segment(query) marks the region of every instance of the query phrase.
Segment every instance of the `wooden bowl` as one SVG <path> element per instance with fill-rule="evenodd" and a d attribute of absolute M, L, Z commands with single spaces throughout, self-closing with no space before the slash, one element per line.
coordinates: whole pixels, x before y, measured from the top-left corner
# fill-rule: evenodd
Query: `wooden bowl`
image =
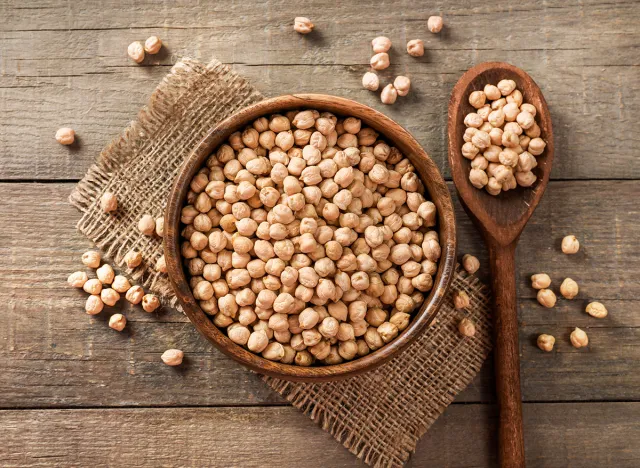
<path fill-rule="evenodd" d="M 165 228 L 164 247 L 169 276 L 177 296 L 188 318 L 205 337 L 227 355 L 256 372 L 283 379 L 301 381 L 325 381 L 348 377 L 374 368 L 392 358 L 415 339 L 418 335 L 434 318 L 444 298 L 454 273 L 456 246 L 456 237 L 454 211 L 449 191 L 436 166 L 419 144 L 407 131 L 383 114 L 355 101 L 328 95 L 311 94 L 281 96 L 263 101 L 241 110 L 212 129 L 186 160 L 175 181 L 168 200 L 165 216 Z M 184 270 L 180 249 L 180 215 L 192 178 L 205 163 L 208 156 L 234 132 L 240 130 L 259 117 L 304 108 L 331 112 L 338 115 L 358 117 L 365 124 L 376 130 L 411 160 L 428 191 L 429 197 L 436 205 L 438 214 L 438 224 L 442 254 L 432 290 L 409 325 L 395 340 L 366 356 L 336 365 L 307 367 L 284 364 L 267 360 L 234 343 L 214 325 L 211 318 L 204 313 L 193 296 Z"/>

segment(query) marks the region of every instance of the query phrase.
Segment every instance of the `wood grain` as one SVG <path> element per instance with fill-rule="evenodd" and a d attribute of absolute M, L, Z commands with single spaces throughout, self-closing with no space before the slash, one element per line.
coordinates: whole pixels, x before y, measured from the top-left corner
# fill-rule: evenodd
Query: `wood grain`
<path fill-rule="evenodd" d="M 266 467 L 270 466 L 339 467 L 366 466 L 292 407 L 242 408 L 105 409 L 101 410 L 40 410 L 0 411 L 1 442 L 0 464 L 7 467 L 56 466 L 88 466 L 96 463 L 123 466 L 225 466 Z M 562 403 L 558 404 L 524 404 L 524 417 L 531 437 L 527 441 L 527 459 L 529 467 L 574 466 L 585 468 L 608 466 L 631 468 L 640 464 L 640 445 L 631 442 L 640 438 L 640 403 L 617 403 L 597 404 Z M 496 456 L 491 444 L 496 425 L 496 412 L 490 405 L 454 405 L 445 412 L 420 442 L 407 467 L 491 467 L 496 465 Z"/>
<path fill-rule="evenodd" d="M 79 179 L 103 147 L 131 121 L 171 64 L 184 55 L 208 61 L 212 56 L 231 64 L 269 96 L 295 92 L 325 92 L 357 100 L 386 113 L 412 132 L 448 177 L 445 146 L 446 106 L 451 88 L 464 70 L 482 61 L 501 59 L 526 69 L 540 84 L 549 102 L 556 127 L 558 160 L 551 177 L 565 179 L 640 177 L 640 167 L 635 162 L 638 137 L 633 116 L 640 112 L 640 102 L 633 97 L 640 91 L 637 24 L 640 14 L 634 2 L 603 3 L 594 1 L 571 4 L 555 0 L 540 6 L 501 0 L 482 7 L 468 0 L 449 1 L 443 11 L 446 27 L 438 37 L 427 32 L 425 19 L 433 12 L 418 10 L 410 0 L 398 1 L 384 11 L 373 1 L 375 17 L 362 16 L 362 4 L 333 4 L 323 1 L 305 3 L 305 11 L 318 26 L 315 33 L 304 38 L 291 31 L 292 11 L 285 1 L 263 2 L 249 9 L 242 3 L 159 5 L 149 0 L 125 5 L 114 0 L 77 5 L 45 0 L 36 8 L 23 9 L 9 1 L 0 5 L 0 13 L 4 20 L 0 33 L 3 59 L 0 77 L 0 141 L 0 179 Z M 388 34 L 394 43 L 391 67 L 382 74 L 386 81 L 401 73 L 412 78 L 412 93 L 391 107 L 380 104 L 378 95 L 361 89 L 359 80 L 368 67 L 371 37 L 380 33 Z M 166 50 L 139 67 L 127 58 L 126 48 L 130 41 L 143 39 L 157 33 L 167 44 Z M 78 131 L 79 144 L 71 148 L 59 147 L 52 138 L 57 127 L 70 124 Z M 404 43 L 415 36 L 426 40 L 427 55 L 418 61 L 404 53 Z M 497 15 L 517 27 L 517 34 L 494 26 Z"/>
<path fill-rule="evenodd" d="M 80 256 L 91 244 L 72 228 L 80 215 L 66 200 L 74 184 L 9 184 L 0 184 L 0 244 L 0 363 L 0 407 L 17 407 L 221 405 L 282 404 L 282 400 L 276 397 L 254 376 L 211 347 L 180 313 L 169 311 L 150 315 L 137 308 L 124 311 L 133 333 L 120 335 L 106 326 L 107 314 L 91 318 L 83 312 L 84 293 L 67 288 L 66 276 L 81 267 Z M 523 234 L 518 251 L 517 277 L 519 304 L 521 369 L 524 401 L 601 400 L 640 400 L 640 317 L 637 313 L 639 284 L 631 279 L 640 274 L 640 218 L 636 215 L 640 184 L 634 181 L 604 182 L 553 182 Z M 581 292 L 572 302 L 561 299 L 553 310 L 544 309 L 536 301 L 528 277 L 539 269 L 552 275 L 555 292 L 564 277 L 570 275 L 580 284 Z M 488 263 L 486 251 L 474 227 L 457 203 L 459 255 L 470 252 L 479 256 L 485 270 Z M 493 369 L 489 362 L 479 377 L 456 400 L 460 402 L 494 401 Z M 188 366 L 180 371 L 165 367 L 157 358 L 166 348 L 179 345 L 187 351 Z M 560 238 L 570 232 L 578 234 L 583 244 L 579 255 L 565 256 L 559 250 Z M 607 319 L 595 320 L 583 312 L 588 299 L 602 300 L 611 311 Z M 568 344 L 568 335 L 575 325 L 586 330 L 590 338 L 590 347 L 579 351 Z M 558 338 L 554 353 L 544 354 L 533 345 L 536 335 L 549 332 Z M 36 218 L 41 228 L 36 236 L 30 235 Z M 600 203 L 601 194 L 607 192 L 608 204 Z"/>
<path fill-rule="evenodd" d="M 207 62 L 212 56 L 232 65 L 268 96 L 294 92 L 325 92 L 357 100 L 386 113 L 414 134 L 447 177 L 445 126 L 448 94 L 463 71 L 482 61 L 504 60 L 524 68 L 538 81 L 550 105 L 555 128 L 557 156 L 549 190 L 521 238 L 516 263 L 523 400 L 528 401 L 585 401 L 581 403 L 524 404 L 528 466 L 638 467 L 638 403 L 611 403 L 620 400 L 640 401 L 640 281 L 639 181 L 572 182 L 567 179 L 638 179 L 636 117 L 640 112 L 639 8 L 636 0 L 601 0 L 526 2 L 503 0 L 483 4 L 461 0 L 419 7 L 412 0 L 347 2 L 308 1 L 302 11 L 287 0 L 232 2 L 85 1 L 40 0 L 37 4 L 0 0 L 0 181 L 78 180 L 103 148 L 129 123 L 176 59 L 187 55 Z M 68 410 L 0 410 L 0 466 L 102 465 L 335 466 L 357 466 L 354 457 L 292 408 L 251 406 L 284 404 L 254 376 L 212 348 L 181 315 L 170 311 L 157 314 L 125 309 L 132 333 L 118 334 L 106 327 L 106 317 L 88 317 L 82 312 L 83 293 L 69 291 L 64 281 L 89 243 L 72 229 L 79 214 L 66 203 L 71 184 L 0 184 L 0 382 L 0 408 L 177 406 L 181 408 Z M 420 443 L 411 466 L 494 466 L 495 408 L 489 405 L 453 404 Z M 400 73 L 412 77 L 412 93 L 390 107 L 381 105 L 377 94 L 360 89 L 360 78 L 368 68 L 371 37 L 385 33 L 394 41 L 390 68 L 381 74 L 384 83 Z M 570 276 L 580 283 L 580 295 L 547 311 L 538 305 L 527 278 L 540 270 L 551 274 L 555 291 L 564 277 Z M 460 253 L 470 252 L 482 259 L 481 278 L 488 281 L 488 256 L 474 228 L 457 206 Z M 128 43 L 158 34 L 167 46 L 139 67 L 125 57 Z M 492 362 L 455 402 L 494 402 Z M 164 348 L 178 344 L 187 350 L 186 367 L 171 370 L 157 361 Z M 291 20 L 299 13 L 311 17 L 318 29 L 305 38 L 291 32 Z M 79 143 L 69 148 L 54 143 L 54 131 L 65 124 L 77 129 Z M 582 311 L 589 299 L 603 300 L 611 312 L 605 320 L 593 320 Z M 574 325 L 588 332 L 591 346 L 580 351 L 570 346 L 567 336 Z M 579 255 L 561 255 L 560 238 L 574 232 L 583 244 Z M 411 38 L 424 38 L 427 54 L 417 61 L 404 53 L 404 43 Z M 557 336 L 554 353 L 541 353 L 533 344 L 540 331 Z M 437 36 L 426 32 L 426 19 L 435 12 L 445 15 L 445 29 Z M 206 405 L 241 406 L 230 408 L 189 407 Z M 496 18 L 512 27 L 496 27 Z"/>

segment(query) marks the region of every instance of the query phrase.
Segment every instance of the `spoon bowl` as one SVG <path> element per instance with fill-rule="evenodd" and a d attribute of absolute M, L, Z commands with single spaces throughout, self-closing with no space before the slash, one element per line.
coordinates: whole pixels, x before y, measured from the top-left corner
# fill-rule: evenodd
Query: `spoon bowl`
<path fill-rule="evenodd" d="M 541 198 L 548 183 L 554 154 L 554 143 L 551 119 L 547 104 L 540 89 L 531 77 L 521 69 L 504 62 L 485 62 L 470 69 L 461 77 L 453 89 L 449 106 L 448 130 L 449 144 L 448 153 L 453 181 L 467 211 L 487 234 L 495 235 L 495 240 L 502 245 L 508 245 L 517 239 Z M 513 79 L 523 95 L 524 102 L 532 104 L 537 108 L 536 122 L 541 130 L 541 137 L 547 144 L 544 152 L 536 157 L 538 164 L 532 171 L 538 178 L 531 187 L 521 187 L 493 196 L 482 190 L 476 189 L 468 179 L 471 161 L 462 156 L 463 136 L 465 130 L 464 119 L 467 114 L 475 111 L 468 100 L 471 92 L 483 89 L 486 84 L 496 84 L 503 79 Z M 472 207 L 472 214 L 468 211 Z"/>
<path fill-rule="evenodd" d="M 515 279 L 515 249 L 521 232 L 537 206 L 548 184 L 554 153 L 553 133 L 550 114 L 542 92 L 530 76 L 521 69 L 503 62 L 486 62 L 473 67 L 462 76 L 453 89 L 449 106 L 448 130 L 449 146 L 448 156 L 453 180 L 464 208 L 482 233 L 489 250 L 495 307 L 494 314 L 494 354 L 496 374 L 496 390 L 500 414 L 498 442 L 498 451 L 501 467 L 525 467 L 524 439 L 522 421 L 516 288 Z M 463 157 L 461 150 L 464 143 L 463 135 L 465 130 L 464 119 L 467 114 L 476 110 L 469 104 L 469 96 L 473 91 L 482 90 L 486 84 L 496 84 L 503 79 L 513 79 L 523 96 L 523 102 L 533 104 L 536 108 L 536 122 L 542 131 L 540 136 L 546 143 L 545 151 L 536 157 L 538 165 L 533 171 L 538 180 L 530 187 L 521 187 L 493 196 L 474 187 L 469 180 L 470 161 Z"/>

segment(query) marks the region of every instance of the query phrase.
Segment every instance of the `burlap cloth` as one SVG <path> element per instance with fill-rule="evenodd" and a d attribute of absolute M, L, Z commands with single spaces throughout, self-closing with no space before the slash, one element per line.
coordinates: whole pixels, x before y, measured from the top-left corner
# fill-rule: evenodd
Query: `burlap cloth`
<path fill-rule="evenodd" d="M 152 291 L 164 297 L 165 303 L 176 304 L 167 276 L 154 271 L 153 266 L 162 253 L 160 238 L 139 235 L 137 223 L 143 213 L 161 217 L 171 184 L 184 160 L 212 126 L 242 108 L 264 98 L 254 87 L 228 67 L 215 60 L 206 65 L 191 59 L 184 59 L 175 65 L 153 93 L 147 106 L 124 132 L 103 150 L 97 163 L 93 165 L 70 196 L 70 202 L 83 213 L 77 227 L 120 267 L 125 270 L 124 255 L 134 247 L 142 252 L 146 262 L 129 275 Z M 479 370 L 491 348 L 491 329 L 488 292 L 479 281 L 457 270 L 451 291 L 464 289 L 471 297 L 471 306 L 465 311 L 454 310 L 450 296 L 440 311 L 437 322 L 422 334 L 406 351 L 386 365 L 360 376 L 333 383 L 310 384 L 289 382 L 265 377 L 265 382 L 327 431 L 353 453 L 370 465 L 378 467 L 402 466 L 414 450 L 419 439 L 461 390 L 465 388 Z M 106 190 L 115 193 L 120 207 L 115 215 L 107 215 L 99 208 L 99 198 Z M 471 339 L 462 337 L 457 331 L 457 323 L 464 315 L 476 322 L 477 334 Z"/>

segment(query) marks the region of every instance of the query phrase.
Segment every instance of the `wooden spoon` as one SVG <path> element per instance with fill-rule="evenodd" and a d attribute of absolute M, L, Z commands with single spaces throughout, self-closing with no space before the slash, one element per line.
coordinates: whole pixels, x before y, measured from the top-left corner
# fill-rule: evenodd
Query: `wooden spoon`
<path fill-rule="evenodd" d="M 449 106 L 448 130 L 449 144 L 449 161 L 453 179 L 464 208 L 482 233 L 489 250 L 495 309 L 494 316 L 496 389 L 500 416 L 499 423 L 498 450 L 501 467 L 524 467 L 525 463 L 520 380 L 517 309 L 515 274 L 515 248 L 522 230 L 538 204 L 548 183 L 554 152 L 552 124 L 547 104 L 539 88 L 527 73 L 512 65 L 501 62 L 486 62 L 473 67 L 462 76 L 453 89 Z M 537 157 L 538 165 L 533 171 L 538 180 L 529 188 L 521 187 L 493 196 L 472 186 L 469 180 L 470 161 L 462 156 L 461 150 L 465 128 L 463 121 L 467 114 L 476 110 L 467 102 L 471 92 L 483 89 L 486 84 L 496 84 L 503 79 L 513 79 L 524 96 L 524 102 L 533 104 L 537 108 L 536 122 L 541 130 L 541 137 L 547 144 L 544 153 Z"/>

